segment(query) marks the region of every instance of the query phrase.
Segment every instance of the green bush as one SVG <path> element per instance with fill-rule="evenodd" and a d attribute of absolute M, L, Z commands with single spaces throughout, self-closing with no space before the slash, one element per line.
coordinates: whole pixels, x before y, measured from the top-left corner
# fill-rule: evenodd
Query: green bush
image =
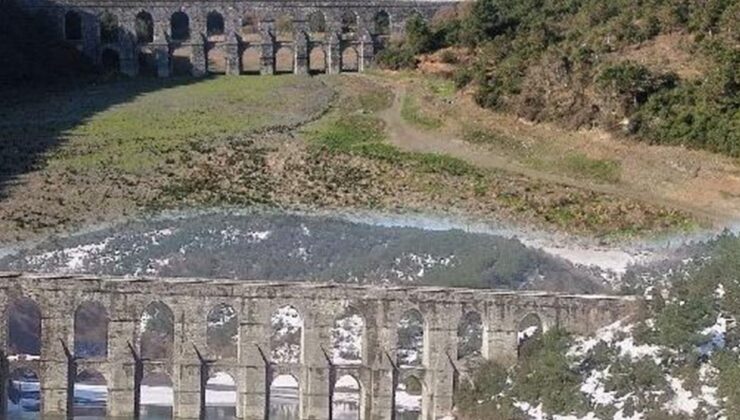
<path fill-rule="evenodd" d="M 709 0 L 703 3 L 656 1 L 644 3 L 621 0 L 606 3 L 596 0 L 479 0 L 471 5 L 469 12 L 445 23 L 444 28 L 429 28 L 415 22 L 415 51 L 438 48 L 451 42 L 475 48 L 476 63 L 460 69 L 453 76 L 458 89 L 474 82 L 477 88 L 475 99 L 480 106 L 508 111 L 521 102 L 516 100 L 518 96 L 539 94 L 527 87 L 528 78 L 539 77 L 528 74 L 530 69 L 546 65 L 545 57 L 561 56 L 565 67 L 553 76 L 567 82 L 578 79 L 584 84 L 573 88 L 589 90 L 592 85 L 598 89 L 597 93 L 616 100 L 620 107 L 615 119 L 630 118 L 631 133 L 651 143 L 683 145 L 740 157 L 740 54 L 737 21 L 740 5 L 732 0 Z M 658 36 L 658 34 L 693 33 L 696 53 L 705 55 L 711 62 L 709 75 L 696 81 L 681 80 L 673 73 L 658 74 L 643 66 L 631 62 L 599 65 L 605 55 Z M 561 118 L 559 114 L 543 114 L 545 118 Z"/>
<path fill-rule="evenodd" d="M 393 70 L 408 69 L 412 69 L 416 67 L 417 61 L 414 52 L 410 49 L 406 48 L 401 44 L 393 44 L 381 50 L 376 56 L 376 62 L 380 67 Z"/>
<path fill-rule="evenodd" d="M 571 366 L 566 356 L 571 341 L 569 335 L 560 329 L 551 329 L 539 337 L 533 339 L 537 343 L 530 347 L 530 356 L 521 359 L 513 377 L 512 395 L 519 401 L 525 401 L 535 404 L 542 403 L 543 410 L 552 413 L 573 413 L 583 411 L 586 405 L 584 398 L 580 392 L 581 376 Z"/>

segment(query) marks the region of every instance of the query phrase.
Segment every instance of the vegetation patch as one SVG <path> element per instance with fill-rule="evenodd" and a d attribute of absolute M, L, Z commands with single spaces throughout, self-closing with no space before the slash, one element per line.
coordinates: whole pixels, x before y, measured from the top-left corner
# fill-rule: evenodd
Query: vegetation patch
<path fill-rule="evenodd" d="M 442 120 L 433 116 L 428 115 L 420 106 L 415 98 L 407 94 L 402 100 L 401 117 L 406 121 L 416 126 L 430 130 L 440 128 L 443 124 Z"/>
<path fill-rule="evenodd" d="M 474 144 L 494 146 L 498 148 L 502 148 L 509 151 L 518 152 L 523 151 L 523 146 L 521 142 L 514 138 L 489 129 L 472 126 L 467 126 L 463 128 L 462 135 L 463 140 Z"/>
<path fill-rule="evenodd" d="M 553 120 L 575 127 L 599 125 L 611 129 L 620 127 L 638 139 L 658 144 L 682 145 L 740 157 L 740 50 L 737 45 L 738 31 L 736 23 L 739 9 L 736 1 L 714 0 L 705 5 L 681 2 L 660 2 L 648 5 L 622 0 L 606 5 L 598 0 L 581 0 L 565 3 L 558 1 L 483 0 L 461 6 L 444 17 L 428 23 L 418 19 L 409 19 L 406 30 L 407 39 L 388 48 L 379 58 L 379 64 L 394 68 L 414 68 L 418 64 L 413 55 L 430 53 L 443 48 L 468 49 L 467 59 L 460 62 L 452 79 L 457 87 L 474 86 L 475 99 L 481 106 L 511 112 L 528 119 L 538 121 Z M 621 58 L 626 50 L 638 50 L 643 44 L 660 36 L 668 37 L 682 35 L 686 41 L 671 44 L 670 48 L 684 48 L 683 57 L 700 56 L 702 75 L 683 78 L 674 73 Z"/>
<path fill-rule="evenodd" d="M 576 153 L 567 156 L 562 160 L 562 165 L 566 172 L 575 177 L 583 177 L 604 183 L 615 183 L 619 181 L 620 177 L 620 165 L 617 161 L 605 159 L 593 159 L 581 153 Z"/>

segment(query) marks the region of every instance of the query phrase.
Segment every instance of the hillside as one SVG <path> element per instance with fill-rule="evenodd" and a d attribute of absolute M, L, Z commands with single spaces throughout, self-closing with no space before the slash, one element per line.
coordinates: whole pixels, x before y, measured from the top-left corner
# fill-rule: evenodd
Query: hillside
<path fill-rule="evenodd" d="M 408 26 L 409 38 L 381 52 L 380 62 L 391 68 L 419 66 L 423 71 L 447 74 L 460 87 L 471 86 L 478 103 L 484 107 L 511 113 L 533 122 L 554 121 L 568 128 L 600 127 L 653 144 L 683 145 L 738 157 L 740 153 L 740 33 L 737 23 L 740 18 L 740 5 L 736 1 L 714 0 L 706 2 L 674 1 L 652 1 L 648 2 L 581 0 L 563 2 L 554 0 L 482 0 L 438 15 L 433 22 L 411 21 Z M 414 54 L 427 54 L 440 49 L 444 50 L 417 61 Z"/>
<path fill-rule="evenodd" d="M 464 384 L 458 399 L 459 417 L 463 419 L 582 419 L 734 419 L 740 415 L 740 396 L 737 385 L 740 378 L 738 335 L 736 320 L 739 315 L 740 239 L 726 234 L 685 260 L 642 278 L 641 290 L 647 301 L 643 312 L 604 328 L 591 337 L 574 337 L 557 330 L 551 330 L 525 341 L 522 348 L 522 358 L 516 367 L 506 370 L 490 363 L 483 363 Z"/>

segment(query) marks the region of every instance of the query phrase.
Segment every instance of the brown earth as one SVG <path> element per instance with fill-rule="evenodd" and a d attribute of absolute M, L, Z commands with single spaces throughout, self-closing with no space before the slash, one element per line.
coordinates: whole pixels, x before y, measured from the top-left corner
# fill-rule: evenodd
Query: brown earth
<path fill-rule="evenodd" d="M 388 125 L 390 141 L 403 150 L 441 153 L 459 158 L 480 167 L 500 169 L 532 178 L 590 190 L 683 210 L 717 226 L 725 226 L 740 219 L 740 164 L 737 160 L 706 152 L 691 150 L 679 147 L 655 146 L 619 138 L 603 130 L 597 129 L 567 130 L 548 123 L 533 124 L 510 115 L 483 110 L 466 94 L 441 97 L 430 92 L 429 84 L 421 80 L 392 77 L 385 81 L 398 85 L 398 93 L 392 108 L 381 114 Z M 610 183 L 564 174 L 559 164 L 562 159 L 575 153 L 582 154 L 591 159 L 615 162 L 620 170 L 618 182 Z M 442 127 L 433 131 L 412 126 L 399 117 L 403 95 L 413 95 L 424 105 L 424 111 L 445 121 Z M 504 141 L 476 144 L 464 140 L 464 131 L 470 127 L 493 133 Z"/>

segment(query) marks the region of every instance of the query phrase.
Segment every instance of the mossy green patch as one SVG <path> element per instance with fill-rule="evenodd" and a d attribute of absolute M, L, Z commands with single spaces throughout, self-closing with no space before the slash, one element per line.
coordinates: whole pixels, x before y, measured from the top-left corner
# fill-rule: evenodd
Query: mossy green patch
<path fill-rule="evenodd" d="M 401 117 L 406 121 L 416 126 L 426 129 L 434 129 L 442 127 L 443 123 L 441 120 L 433 116 L 428 115 L 420 106 L 416 99 L 408 95 L 403 98 L 401 109 Z"/>
<path fill-rule="evenodd" d="M 60 108 L 75 107 L 79 109 L 66 109 L 54 118 L 31 119 L 26 122 L 32 131 L 41 135 L 58 131 L 59 143 L 63 145 L 52 156 L 49 166 L 78 170 L 107 168 L 139 175 L 147 174 L 171 154 L 192 141 L 215 142 L 228 136 L 248 133 L 264 127 L 291 123 L 302 113 L 301 104 L 309 101 L 294 98 L 300 88 L 308 96 L 324 88 L 318 81 L 288 77 L 220 77 L 193 83 L 177 85 L 145 81 L 138 82 L 126 81 L 85 88 L 91 100 L 68 104 L 67 98 L 50 97 Z M 88 112 L 84 107 L 98 107 L 97 99 L 128 87 L 141 89 L 142 93 L 132 96 L 127 100 L 95 112 Z M 79 118 L 79 123 L 67 123 L 66 118 Z M 143 89 L 134 83 L 153 85 Z M 24 131 L 22 122 L 14 130 Z"/>

